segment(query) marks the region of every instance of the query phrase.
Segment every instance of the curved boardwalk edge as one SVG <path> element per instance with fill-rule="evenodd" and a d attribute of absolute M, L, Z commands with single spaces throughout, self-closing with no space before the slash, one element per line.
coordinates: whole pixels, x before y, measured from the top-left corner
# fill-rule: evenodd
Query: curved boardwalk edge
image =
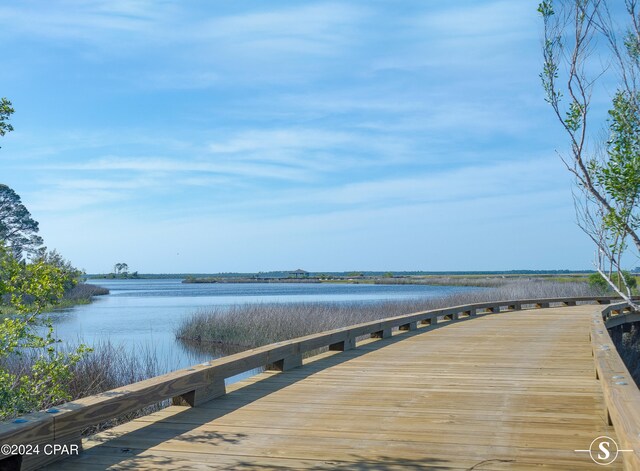
<path fill-rule="evenodd" d="M 267 365 L 281 371 L 301 366 L 303 353 L 323 347 L 340 351 L 355 349 L 357 338 L 368 335 L 374 338 L 386 338 L 391 336 L 392 329 L 415 331 L 419 325 L 433 325 L 499 312 L 519 310 L 524 307 L 545 308 L 555 305 L 575 305 L 581 302 L 595 302 L 607 305 L 613 298 L 551 298 L 474 304 L 409 314 L 312 335 L 251 350 L 137 383 L 95 396 L 68 403 L 49 412 L 41 412 L 24 417 L 20 423 L 0 424 L 0 442 L 16 444 L 57 443 L 63 444 L 80 443 L 80 431 L 87 427 L 138 409 L 146 405 L 174 397 L 176 403 L 198 406 L 226 393 L 224 379 L 245 371 Z M 619 388 L 610 386 L 611 393 L 607 393 L 607 387 L 604 380 L 605 398 L 611 396 L 607 403 L 611 420 L 616 429 L 622 427 L 622 438 L 628 429 L 631 434 L 638 422 L 625 420 L 624 407 L 635 407 L 627 395 L 620 396 Z M 615 355 L 595 355 L 602 342 L 607 342 L 608 334 L 605 328 L 597 328 L 595 318 L 592 339 L 596 361 L 602 356 L 615 371 L 621 370 L 620 365 L 615 363 Z M 25 457 L 21 469 L 32 469 L 59 458 L 59 456 L 51 456 L 44 458 Z M 611 306 L 604 311 L 609 315 L 608 321 L 624 315 L 623 308 Z M 598 373 L 600 378 L 610 378 L 609 369 Z M 603 317 L 599 316 L 600 321 L 604 324 Z"/>
<path fill-rule="evenodd" d="M 632 312 L 627 304 L 622 303 L 609 306 L 600 313 L 595 313 L 592 322 L 591 339 L 595 364 L 596 376 L 600 381 L 603 389 L 607 418 L 615 430 L 618 438 L 618 445 L 621 449 L 630 451 L 621 452 L 627 470 L 640 470 L 640 392 L 619 354 L 613 342 L 607 329 L 618 326 L 640 321 L 640 313 Z"/>

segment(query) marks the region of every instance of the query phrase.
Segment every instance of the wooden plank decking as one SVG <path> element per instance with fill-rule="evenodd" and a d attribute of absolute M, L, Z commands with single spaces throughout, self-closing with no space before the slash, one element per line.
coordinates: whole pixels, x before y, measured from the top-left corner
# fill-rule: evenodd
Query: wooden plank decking
<path fill-rule="evenodd" d="M 616 436 L 605 418 L 602 389 L 595 376 L 589 333 L 592 313 L 602 310 L 596 305 L 500 313 L 462 322 L 451 322 L 360 344 L 356 350 L 329 353 L 314 357 L 302 367 L 282 373 L 266 372 L 230 386 L 226 395 L 196 408 L 173 406 L 85 440 L 83 453 L 46 468 L 68 470 L 128 469 L 308 469 L 543 470 L 563 470 L 602 469 L 584 453 L 575 453 L 575 449 L 586 449 L 597 435 Z M 622 469 L 622 458 L 606 469 Z"/>

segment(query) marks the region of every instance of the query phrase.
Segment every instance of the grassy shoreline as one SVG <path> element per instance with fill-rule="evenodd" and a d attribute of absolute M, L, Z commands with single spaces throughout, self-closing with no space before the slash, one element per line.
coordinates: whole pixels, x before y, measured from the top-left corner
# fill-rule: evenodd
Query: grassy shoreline
<path fill-rule="evenodd" d="M 529 282 L 535 282 L 544 281 L 558 283 L 586 283 L 589 275 L 581 273 L 573 274 L 489 274 L 449 275 L 418 275 L 386 276 L 372 276 L 368 275 L 358 276 L 341 275 L 337 276 L 308 276 L 299 278 L 291 277 L 235 277 L 228 276 L 186 277 L 182 282 L 186 284 L 212 284 L 221 283 L 225 284 L 242 283 L 250 284 L 291 283 L 358 284 L 393 285 L 457 286 L 472 287 L 498 288 L 514 281 Z"/>
<path fill-rule="evenodd" d="M 56 310 L 67 309 L 79 305 L 83 305 L 90 304 L 95 296 L 100 296 L 109 294 L 109 290 L 100 286 L 84 283 L 79 283 L 72 288 L 72 289 L 65 293 L 62 299 L 57 304 L 48 306 L 43 313 L 49 313 Z M 0 315 L 13 315 L 17 313 L 14 307 L 2 304 L 0 304 Z"/>
<path fill-rule="evenodd" d="M 532 298 L 586 296 L 598 294 L 586 283 L 557 283 L 545 281 L 536 281 L 511 280 L 503 282 L 501 286 L 467 291 L 437 298 L 398 301 L 339 303 L 264 303 L 216 307 L 200 310 L 182 321 L 176 329 L 176 339 L 202 344 L 231 345 L 242 346 L 247 349 L 302 336 L 355 324 L 418 311 L 477 302 L 492 301 L 498 299 L 511 300 Z"/>

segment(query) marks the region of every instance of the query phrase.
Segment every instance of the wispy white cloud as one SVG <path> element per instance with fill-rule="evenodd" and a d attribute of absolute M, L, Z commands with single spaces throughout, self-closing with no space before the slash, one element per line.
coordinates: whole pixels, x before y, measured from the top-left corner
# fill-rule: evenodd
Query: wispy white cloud
<path fill-rule="evenodd" d="M 337 54 L 346 41 L 355 38 L 350 26 L 364 15 L 364 8 L 335 3 L 321 3 L 270 8 L 248 13 L 234 13 L 216 14 L 215 10 L 199 14 L 176 2 L 140 0 L 131 2 L 123 1 L 93 0 L 85 2 L 61 0 L 45 3 L 27 0 L 16 4 L 0 6 L 0 22 L 5 32 L 66 41 L 83 41 L 85 46 L 115 47 L 122 52 L 138 50 L 148 44 L 180 47 L 186 57 L 196 53 L 202 60 L 204 51 L 214 52 L 217 60 L 224 56 L 231 57 L 239 54 L 262 58 L 275 54 L 283 53 L 300 55 L 317 54 Z M 201 72 L 199 76 L 210 78 L 210 72 Z M 30 21 L 22 21 L 27 14 Z"/>
<path fill-rule="evenodd" d="M 561 166 L 554 158 L 539 158 L 526 161 L 512 162 L 503 162 L 487 165 L 477 165 L 454 169 L 450 169 L 404 178 L 386 179 L 347 184 L 341 187 L 322 192 L 319 196 L 328 203 L 340 205 L 342 201 L 354 205 L 400 205 L 418 203 L 440 203 L 446 201 L 456 201 L 460 202 L 493 196 L 513 194 L 514 189 L 509 182 L 517 181 L 519 194 L 553 189 L 566 180 L 565 175 L 559 172 Z M 555 175 L 554 180 L 550 180 L 549 175 Z"/>
<path fill-rule="evenodd" d="M 334 173 L 357 165 L 366 167 L 390 163 L 399 160 L 411 152 L 411 147 L 407 139 L 378 133 L 373 139 L 370 133 L 348 130 L 302 128 L 278 128 L 276 129 L 251 129 L 235 133 L 230 136 L 212 142 L 209 146 L 210 153 L 235 161 L 250 161 L 266 163 L 284 164 L 316 171 Z"/>
<path fill-rule="evenodd" d="M 246 256 L 247 269 L 268 269 L 313 253 L 329 260 L 366 260 L 379 251 L 410 264 L 432 242 L 453 254 L 460 245 L 480 243 L 477 237 L 428 232 L 430 225 L 440 227 L 468 222 L 485 229 L 500 225 L 507 234 L 523 207 L 539 220 L 571 207 L 558 202 L 569 182 L 551 152 L 558 142 L 538 106 L 539 27 L 534 3 L 500 0 L 395 3 L 391 2 L 186 2 L 142 0 L 54 0 L 47 2 L 25 0 L 0 5 L 0 40 L 5 44 L 8 73 L 0 76 L 0 90 L 14 99 L 16 131 L 1 142 L 2 176 L 9 183 L 19 182 L 20 192 L 53 245 L 91 270 L 96 243 L 108 247 L 103 258 L 135 257 L 144 252 L 148 260 L 160 259 L 161 242 L 145 246 L 161 230 L 172 243 L 187 245 L 193 262 L 202 260 L 200 243 L 211 247 L 210 266 L 235 251 L 226 269 L 240 269 L 234 262 Z M 117 241 L 102 234 L 113 224 L 126 227 Z M 506 236 L 499 243 L 483 236 L 489 251 L 509 244 Z M 68 227 L 87 227 L 80 238 L 71 236 Z M 183 234 L 208 233 L 195 243 Z M 166 269 L 180 270 L 173 259 Z M 83 256 L 75 249 L 84 243 Z"/>
<path fill-rule="evenodd" d="M 410 175 L 362 178 L 355 175 L 346 181 L 318 180 L 317 171 L 285 168 L 241 163 L 234 167 L 204 162 L 186 162 L 164 159 L 105 159 L 55 168 L 64 171 L 64 178 L 41 178 L 39 191 L 27 195 L 31 204 L 39 211 L 66 212 L 122 200 L 139 201 L 141 195 L 169 198 L 196 186 L 211 196 L 204 200 L 190 201 L 188 208 L 177 206 L 155 208 L 152 214 L 161 219 L 172 218 L 174 212 L 188 218 L 203 211 L 209 214 L 232 214 L 241 218 L 272 218 L 290 214 L 324 214 L 348 208 L 391 207 L 471 201 L 481 198 L 512 195 L 515 190 L 511 182 L 517 182 L 517 193 L 530 194 L 567 185 L 558 161 L 551 157 L 517 161 L 504 161 L 464 167 L 416 172 Z M 259 181 L 264 178 L 289 179 L 291 184 L 286 186 L 268 187 Z M 88 172 L 108 173 L 100 177 L 82 177 Z"/>
<path fill-rule="evenodd" d="M 269 55 L 282 52 L 302 54 L 336 54 L 347 39 L 355 40 L 350 27 L 365 15 L 364 9 L 350 5 L 334 3 L 319 3 L 285 8 L 219 17 L 204 21 L 191 32 L 192 37 L 200 39 L 222 39 L 235 50 L 243 50 L 252 54 Z"/>
<path fill-rule="evenodd" d="M 113 134 L 105 133 L 102 141 L 90 139 L 85 146 L 84 139 L 52 146 L 27 148 L 20 154 L 44 157 L 39 159 L 33 158 L 26 161 L 15 160 L 14 166 L 32 171 L 112 172 L 169 173 L 196 173 L 297 181 L 309 181 L 326 174 L 335 174 L 351 168 L 379 167 L 396 163 L 412 153 L 411 144 L 406 138 L 376 132 L 373 139 L 370 132 L 302 127 L 283 127 L 274 129 L 254 128 L 239 130 L 216 131 L 218 138 L 210 139 L 201 135 L 205 142 L 156 141 L 151 137 L 138 134 L 132 139 L 126 135 L 118 138 L 131 145 L 152 148 L 173 157 L 161 156 L 137 155 L 125 156 L 104 152 L 101 147 L 108 149 L 112 147 Z M 53 160 L 45 157 L 67 154 L 74 149 L 84 149 L 80 157 L 73 154 L 66 158 Z M 86 153 L 102 156 L 85 158 Z"/>
<path fill-rule="evenodd" d="M 201 90 L 241 83 L 252 86 L 258 84 L 304 83 L 323 68 L 316 61 L 327 62 L 346 55 L 360 38 L 358 33 L 360 24 L 367 11 L 364 7 L 334 3 L 320 2 L 311 4 L 267 5 L 248 12 L 236 7 L 219 9 L 167 1 L 111 2 L 107 0 L 93 0 L 86 2 L 56 0 L 46 3 L 27 0 L 0 7 L 0 40 L 7 45 L 17 42 L 45 42 L 50 46 L 65 50 L 66 62 L 74 62 L 84 70 L 103 65 L 104 71 L 98 79 L 123 89 L 133 88 L 146 92 L 157 90 Z M 50 63 L 55 56 L 31 54 L 36 63 Z M 7 67 L 14 73 L 15 67 Z"/>
<path fill-rule="evenodd" d="M 284 166 L 280 166 L 261 164 L 224 162 L 209 162 L 201 159 L 197 160 L 184 160 L 164 158 L 135 158 L 107 157 L 79 163 L 70 163 L 38 166 L 39 169 L 92 171 L 121 171 L 162 172 L 168 173 L 177 172 L 194 172 L 236 175 L 245 177 L 268 178 L 287 180 L 305 180 L 309 178 L 308 174 L 301 170 Z"/>
<path fill-rule="evenodd" d="M 175 11 L 169 2 L 133 1 L 135 2 L 91 0 L 86 2 L 64 1 L 42 3 L 28 0 L 17 4 L 0 6 L 0 23 L 7 32 L 22 33 L 53 39 L 74 40 L 82 40 L 92 44 L 105 40 L 107 34 L 112 41 L 114 35 L 124 34 L 143 35 L 153 32 L 154 26 L 163 23 Z M 25 15 L 30 19 L 24 22 Z"/>
<path fill-rule="evenodd" d="M 143 76 L 138 75 L 130 80 L 137 83 L 139 87 L 147 91 L 151 89 L 156 89 L 161 90 L 165 89 L 180 90 L 189 90 L 210 88 L 223 82 L 223 78 L 219 72 L 195 69 L 188 71 L 173 71 L 161 70 L 148 73 Z"/>
<path fill-rule="evenodd" d="M 570 194 L 568 177 L 562 172 L 561 163 L 552 157 L 540 157 L 522 161 L 507 161 L 427 172 L 417 172 L 409 176 L 399 177 L 378 177 L 343 183 L 336 182 L 319 185 L 264 190 L 259 187 L 248 187 L 246 192 L 236 194 L 236 198 L 221 205 L 204 201 L 188 210 L 182 210 L 173 215 L 165 214 L 164 217 L 189 218 L 198 213 L 203 213 L 220 216 L 227 215 L 235 218 L 256 220 L 285 218 L 295 215 L 305 214 L 312 218 L 332 213 L 353 210 L 367 211 L 371 208 L 407 208 L 418 206 L 456 203 L 462 205 L 486 198 L 511 198 L 515 195 L 536 199 L 538 194 L 564 188 L 567 198 Z"/>
<path fill-rule="evenodd" d="M 97 206 L 107 206 L 120 203 L 129 200 L 142 192 L 161 188 L 166 182 L 159 178 L 148 175 L 142 176 L 118 178 L 74 178 L 67 174 L 64 178 L 57 178 L 48 176 L 41 179 L 37 190 L 25 195 L 31 209 L 37 212 L 73 212 Z"/>
<path fill-rule="evenodd" d="M 93 188 L 81 189 L 66 189 L 59 187 L 54 187 L 44 190 L 39 190 L 24 195 L 24 200 L 34 215 L 40 215 L 50 213 L 63 214 L 70 214 L 100 205 L 100 206 L 115 205 L 126 202 L 130 198 L 130 193 L 121 190 Z"/>
<path fill-rule="evenodd" d="M 349 91 L 341 90 L 336 93 L 321 92 L 298 95 L 287 94 L 281 98 L 282 108 L 269 110 L 275 115 L 288 111 L 291 116 L 303 116 L 317 119 L 327 117 L 343 116 L 349 114 L 358 116 L 348 137 L 352 142 L 356 140 L 353 135 L 359 133 L 367 138 L 360 139 L 358 147 L 374 147 L 389 154 L 405 155 L 415 149 L 416 135 L 423 139 L 438 138 L 454 132 L 464 136 L 472 135 L 477 136 L 523 134 L 531 129 L 531 121 L 529 115 L 522 113 L 522 109 L 490 96 L 470 93 L 466 85 L 452 83 L 435 90 L 387 91 L 384 84 L 377 89 L 354 92 L 355 96 L 348 97 Z M 252 135 L 241 136 L 242 146 L 251 147 Z M 512 97 L 518 101 L 529 97 Z M 466 96 L 461 94 L 461 90 L 469 92 Z M 449 146 L 455 145 L 447 138 Z M 371 138 L 373 130 L 375 138 Z"/>
<path fill-rule="evenodd" d="M 345 132 L 308 129 L 277 129 L 273 130 L 250 130 L 241 132 L 226 140 L 210 144 L 209 148 L 212 153 L 221 154 L 234 154 L 259 151 L 267 149 L 295 150 L 313 148 L 330 148 L 347 144 L 352 144 L 357 140 L 355 136 Z"/>
<path fill-rule="evenodd" d="M 499 0 L 498 1 L 478 2 L 474 4 L 462 6 L 451 3 L 441 3 L 434 9 L 411 20 L 415 28 L 419 28 L 437 37 L 471 37 L 474 41 L 479 36 L 497 36 L 502 37 L 515 33 L 520 37 L 524 35 L 537 37 L 537 32 L 529 29 L 529 19 L 536 14 L 535 6 L 532 2 Z"/>
<path fill-rule="evenodd" d="M 153 179 L 147 178 L 141 178 L 120 180 L 94 179 L 67 179 L 49 181 L 48 185 L 64 190 L 78 190 L 82 191 L 87 190 L 139 190 L 154 185 Z"/>
<path fill-rule="evenodd" d="M 238 188 L 246 188 L 250 186 L 247 183 L 240 179 L 230 177 L 205 175 L 181 177 L 173 180 L 173 183 L 182 187 L 201 187 L 205 188 L 220 187 L 224 188 L 225 191 L 232 189 L 236 190 Z"/>
<path fill-rule="evenodd" d="M 403 21 L 404 43 L 391 54 L 382 55 L 374 60 L 374 70 L 401 70 L 416 71 L 425 70 L 443 80 L 451 79 L 459 81 L 463 72 L 469 75 L 465 78 L 472 82 L 482 79 L 498 70 L 507 69 L 511 73 L 503 78 L 505 82 L 515 79 L 515 72 L 530 64 L 528 46 L 539 47 L 538 17 L 535 6 L 532 2 L 498 0 L 461 5 L 457 2 L 443 2 L 425 9 L 424 13 Z"/>

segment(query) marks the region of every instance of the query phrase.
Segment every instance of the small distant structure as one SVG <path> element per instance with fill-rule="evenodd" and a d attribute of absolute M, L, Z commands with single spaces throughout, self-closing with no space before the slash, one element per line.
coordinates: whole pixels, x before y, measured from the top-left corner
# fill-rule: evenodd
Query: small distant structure
<path fill-rule="evenodd" d="M 289 272 L 289 275 L 292 276 L 297 279 L 298 278 L 305 278 L 309 276 L 309 272 L 305 271 L 301 269 L 297 269 L 297 270 Z"/>

